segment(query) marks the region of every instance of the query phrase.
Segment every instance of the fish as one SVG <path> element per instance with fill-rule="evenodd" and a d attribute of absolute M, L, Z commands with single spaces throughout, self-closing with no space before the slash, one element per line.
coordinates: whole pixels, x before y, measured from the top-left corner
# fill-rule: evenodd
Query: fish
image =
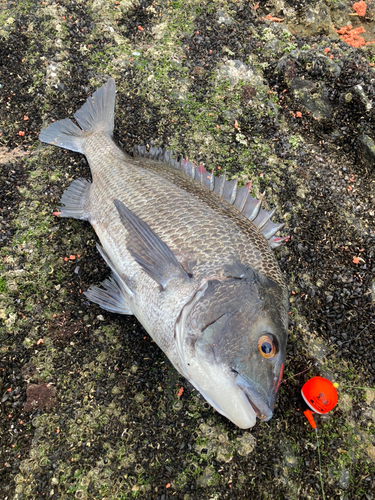
<path fill-rule="evenodd" d="M 284 225 L 270 221 L 275 211 L 268 212 L 261 207 L 264 193 L 258 201 L 250 195 L 251 185 L 238 187 L 237 179 L 228 180 L 225 174 L 219 177 L 187 159 L 174 157 L 173 152 L 162 148 L 137 146 L 132 157 L 123 151 L 113 140 L 116 88 L 112 78 L 94 92 L 74 115 L 75 123 L 67 117 L 52 123 L 39 134 L 41 142 L 84 154 L 90 166 L 92 179 L 75 179 L 61 197 L 61 206 L 55 215 L 89 221 L 99 238 L 97 249 L 111 270 L 111 275 L 98 286 L 93 284 L 84 294 L 90 301 L 110 312 L 135 316 L 174 366 L 215 409 L 241 429 L 254 427 L 257 420 L 268 421 L 272 416 L 285 365 L 288 323 L 288 289 L 272 249 L 286 242 L 289 236 L 275 236 Z"/>

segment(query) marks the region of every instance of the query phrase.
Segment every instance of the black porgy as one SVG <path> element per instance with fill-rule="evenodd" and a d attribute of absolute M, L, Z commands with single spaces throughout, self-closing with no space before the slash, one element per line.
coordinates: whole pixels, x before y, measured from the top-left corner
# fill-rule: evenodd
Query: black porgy
<path fill-rule="evenodd" d="M 67 118 L 50 124 L 39 136 L 41 141 L 84 154 L 91 168 L 92 180 L 76 179 L 62 195 L 59 216 L 90 221 L 100 241 L 98 250 L 112 271 L 111 277 L 98 286 L 93 286 L 85 293 L 91 301 L 112 312 L 135 315 L 153 339 L 167 355 L 175 367 L 204 397 L 215 409 L 241 428 L 251 428 L 258 418 L 266 421 L 271 418 L 284 367 L 287 338 L 288 312 L 288 291 L 272 249 L 286 241 L 287 237 L 275 236 L 284 224 L 274 224 L 271 220 L 273 213 L 261 209 L 261 201 L 250 196 L 250 185 L 237 189 L 237 180 L 229 181 L 223 176 L 217 177 L 187 160 L 176 161 L 170 152 L 161 149 L 137 147 L 133 158 L 121 150 L 112 139 L 116 90 L 114 80 L 110 78 L 74 115 L 77 125 Z"/>

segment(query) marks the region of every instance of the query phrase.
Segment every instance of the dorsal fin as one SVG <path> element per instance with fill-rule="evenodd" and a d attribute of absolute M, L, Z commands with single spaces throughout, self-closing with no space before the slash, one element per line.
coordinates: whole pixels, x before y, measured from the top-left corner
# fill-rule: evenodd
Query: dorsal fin
<path fill-rule="evenodd" d="M 224 200 L 233 205 L 257 227 L 269 242 L 271 248 L 275 248 L 289 240 L 289 236 L 281 237 L 275 237 L 276 233 L 284 227 L 284 224 L 276 224 L 271 221 L 271 217 L 274 215 L 275 209 L 271 212 L 262 209 L 261 206 L 264 196 L 264 192 L 259 200 L 255 199 L 250 195 L 251 183 L 244 187 L 238 188 L 238 179 L 230 180 L 226 180 L 226 173 L 218 177 L 214 176 L 214 170 L 210 173 L 204 169 L 201 163 L 198 167 L 188 159 L 178 159 L 173 158 L 173 152 L 160 148 L 150 147 L 149 151 L 144 145 L 134 147 L 134 155 L 157 161 L 162 161 L 181 171 L 211 191 L 213 191 Z"/>

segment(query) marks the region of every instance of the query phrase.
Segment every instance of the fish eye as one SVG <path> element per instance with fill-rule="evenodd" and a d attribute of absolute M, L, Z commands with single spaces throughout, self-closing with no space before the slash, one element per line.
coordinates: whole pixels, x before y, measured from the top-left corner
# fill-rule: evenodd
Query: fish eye
<path fill-rule="evenodd" d="M 265 334 L 260 337 L 258 341 L 258 349 L 261 355 L 266 359 L 271 359 L 275 357 L 278 351 L 277 341 L 276 340 L 273 336 L 269 334 Z"/>

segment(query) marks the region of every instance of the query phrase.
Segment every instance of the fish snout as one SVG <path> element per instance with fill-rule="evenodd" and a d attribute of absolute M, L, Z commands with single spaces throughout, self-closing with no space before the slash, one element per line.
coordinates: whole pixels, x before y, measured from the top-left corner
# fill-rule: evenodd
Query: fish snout
<path fill-rule="evenodd" d="M 235 380 L 235 384 L 243 391 L 244 395 L 254 411 L 256 415 L 259 419 L 264 421 L 268 421 L 272 418 L 273 412 L 271 408 L 267 403 L 262 395 L 250 385 L 250 383 L 246 380 L 239 374 L 238 374 Z"/>

